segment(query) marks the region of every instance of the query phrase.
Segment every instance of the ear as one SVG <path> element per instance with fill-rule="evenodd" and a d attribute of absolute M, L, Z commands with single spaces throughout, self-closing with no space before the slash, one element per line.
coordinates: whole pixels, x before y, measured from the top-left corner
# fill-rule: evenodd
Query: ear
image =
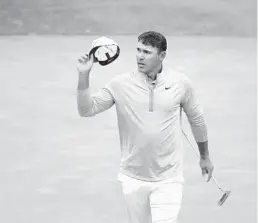
<path fill-rule="evenodd" d="M 165 58 L 166 56 L 166 51 L 162 51 L 160 54 L 160 58 L 162 62 Z"/>

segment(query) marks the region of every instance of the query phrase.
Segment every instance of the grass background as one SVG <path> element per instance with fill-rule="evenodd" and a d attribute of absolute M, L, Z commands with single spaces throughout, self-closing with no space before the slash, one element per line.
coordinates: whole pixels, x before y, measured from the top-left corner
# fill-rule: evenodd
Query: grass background
<path fill-rule="evenodd" d="M 232 190 L 232 194 L 222 208 L 215 205 L 221 194 L 212 183 L 207 185 L 202 178 L 196 157 L 187 144 L 185 144 L 185 176 L 186 180 L 182 209 L 179 217 L 180 223 L 229 223 L 256 222 L 257 202 L 257 158 L 257 145 L 256 115 L 257 111 L 256 42 L 256 0 L 214 0 L 176 1 L 162 0 L 158 1 L 92 0 L 36 0 L 0 0 L 0 7 L 0 173 L 0 222 L 9 223 L 81 223 L 85 222 L 98 223 L 129 223 L 121 188 L 116 179 L 120 158 L 120 152 L 115 109 L 113 108 L 91 119 L 81 118 L 77 115 L 76 94 L 77 79 L 76 64 L 78 56 L 88 51 L 93 40 L 100 35 L 110 36 L 118 42 L 121 48 L 120 58 L 106 67 L 94 66 L 91 78 L 91 86 L 95 91 L 116 75 L 132 69 L 135 65 L 135 48 L 137 35 L 146 30 L 153 29 L 164 33 L 168 40 L 168 56 L 166 60 L 167 65 L 183 71 L 193 80 L 203 106 L 209 129 L 209 142 L 212 159 L 215 165 L 215 175 L 223 188 Z M 184 127 L 190 135 L 189 126 L 184 118 Z"/>
<path fill-rule="evenodd" d="M 85 52 L 84 47 L 88 49 L 95 36 L 87 37 L 72 36 L 68 37 L 54 36 L 50 37 L 34 36 L 24 37 L 0 37 L 0 49 L 5 53 L 0 54 L 0 140 L 1 144 L 0 149 L 0 222 L 11 223 L 80 223 L 87 222 L 98 223 L 115 222 L 128 223 L 128 220 L 121 188 L 116 179 L 119 167 L 120 153 L 115 107 L 90 119 L 78 117 L 76 101 L 76 91 L 77 81 L 76 62 L 78 55 Z M 185 143 L 185 175 L 186 181 L 182 211 L 180 215 L 180 223 L 196 222 L 201 223 L 242 223 L 256 223 L 256 175 L 256 139 L 257 135 L 256 126 L 256 42 L 254 38 L 194 37 L 168 37 L 169 52 L 165 64 L 185 72 L 193 81 L 204 109 L 209 131 L 209 140 L 211 156 L 215 166 L 215 175 L 223 188 L 232 190 L 232 194 L 222 208 L 215 204 L 222 195 L 213 184 L 206 184 L 202 178 L 197 159 L 193 151 Z M 106 67 L 94 66 L 91 77 L 91 86 L 95 91 L 113 77 L 131 69 L 135 66 L 135 55 L 136 37 L 128 36 L 111 36 L 121 45 L 121 55 L 115 62 Z M 184 127 L 190 136 L 190 131 L 186 121 Z"/>
<path fill-rule="evenodd" d="M 184 0 L 177 1 L 165 0 L 156 1 L 152 0 L 133 0 L 129 1 L 125 0 L 75 0 L 71 1 L 67 0 L 0 0 L 0 33 L 5 35 L 12 34 L 62 34 L 69 35 L 74 34 L 81 35 L 85 34 L 90 35 L 106 35 L 137 34 L 145 30 L 154 29 L 167 35 L 180 36 L 184 35 L 213 36 L 256 36 L 256 0 L 192 0 L 194 1 Z"/>

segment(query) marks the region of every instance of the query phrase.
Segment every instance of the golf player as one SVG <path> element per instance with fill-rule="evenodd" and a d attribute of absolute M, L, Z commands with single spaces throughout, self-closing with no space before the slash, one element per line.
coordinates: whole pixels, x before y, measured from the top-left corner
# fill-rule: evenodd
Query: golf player
<path fill-rule="evenodd" d="M 121 161 L 118 179 L 121 183 L 129 216 L 130 223 L 176 223 L 181 206 L 182 192 L 184 183 L 183 170 L 183 140 L 180 122 L 181 108 L 185 113 L 191 126 L 192 131 L 200 152 L 200 165 L 203 176 L 207 174 L 207 182 L 211 179 L 212 173 L 214 168 L 209 156 L 207 130 L 202 110 L 190 80 L 187 76 L 163 65 L 163 61 L 166 57 L 167 43 L 166 38 L 158 32 L 149 31 L 141 34 L 138 38 L 138 44 L 136 50 L 137 69 L 118 75 L 96 92 L 91 92 L 89 81 L 90 72 L 93 65 L 93 56 L 86 55 L 79 58 L 77 68 L 79 74 L 77 100 L 79 115 L 83 117 L 91 117 L 110 108 L 115 104 L 116 108 L 121 149 Z"/>

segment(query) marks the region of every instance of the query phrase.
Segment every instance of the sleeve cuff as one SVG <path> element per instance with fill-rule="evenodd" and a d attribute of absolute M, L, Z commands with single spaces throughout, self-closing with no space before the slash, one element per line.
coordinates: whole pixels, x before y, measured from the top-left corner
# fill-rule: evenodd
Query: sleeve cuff
<path fill-rule="evenodd" d="M 207 129 L 206 125 L 202 125 L 204 126 L 194 126 L 190 127 L 192 128 L 193 135 L 197 143 L 198 142 L 203 142 L 208 141 L 208 136 Z"/>

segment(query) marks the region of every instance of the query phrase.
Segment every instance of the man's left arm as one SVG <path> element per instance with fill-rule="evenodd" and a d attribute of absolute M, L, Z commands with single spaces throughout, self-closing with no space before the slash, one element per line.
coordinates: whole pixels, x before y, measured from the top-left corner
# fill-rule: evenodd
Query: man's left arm
<path fill-rule="evenodd" d="M 193 134 L 199 149 L 200 157 L 200 161 L 199 163 L 202 171 L 202 175 L 208 174 L 208 178 L 207 181 L 210 181 L 213 171 L 214 167 L 211 161 L 208 146 L 208 141 L 207 126 L 204 119 L 203 110 L 200 105 L 198 101 L 197 97 L 192 85 L 191 80 L 187 79 L 183 81 L 183 82 L 185 89 L 184 96 L 181 104 L 190 124 L 191 128 Z"/>

